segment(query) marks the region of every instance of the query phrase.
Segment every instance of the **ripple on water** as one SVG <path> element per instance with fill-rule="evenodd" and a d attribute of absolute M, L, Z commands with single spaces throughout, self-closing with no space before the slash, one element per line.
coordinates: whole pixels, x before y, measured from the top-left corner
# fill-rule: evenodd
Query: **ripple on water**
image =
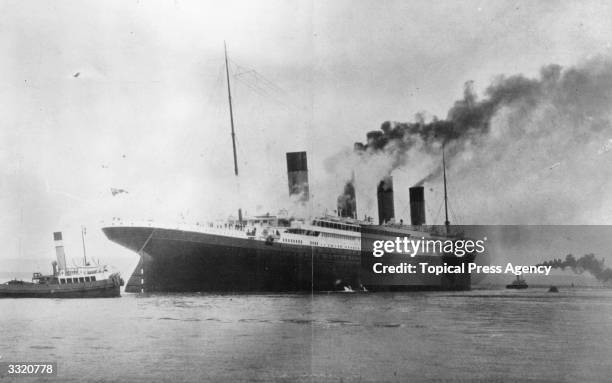
<path fill-rule="evenodd" d="M 247 323 L 270 323 L 271 321 L 267 319 L 246 318 L 245 318 L 241 318 L 243 319 L 239 319 L 238 322 Z"/>
<path fill-rule="evenodd" d="M 108 346 L 90 346 L 91 349 L 102 350 L 109 350 L 112 348 Z"/>
<path fill-rule="evenodd" d="M 346 320 L 338 319 L 327 319 L 327 322 L 331 324 L 343 326 L 360 326 L 360 324 Z"/>
<path fill-rule="evenodd" d="M 399 323 L 384 323 L 378 322 L 373 324 L 374 327 L 383 328 L 396 328 L 401 327 L 401 324 Z"/>
<path fill-rule="evenodd" d="M 305 324 L 310 324 L 314 321 L 310 319 L 302 319 L 296 318 L 298 319 L 283 319 L 280 321 L 286 323 Z"/>

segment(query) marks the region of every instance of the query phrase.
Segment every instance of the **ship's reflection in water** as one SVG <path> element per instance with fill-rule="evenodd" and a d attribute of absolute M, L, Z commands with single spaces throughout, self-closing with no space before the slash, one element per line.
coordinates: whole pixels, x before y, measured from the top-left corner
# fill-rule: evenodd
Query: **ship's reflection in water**
<path fill-rule="evenodd" d="M 477 291 L 458 293 L 271 295 L 127 295 L 119 299 L 65 300 L 24 299 L 0 299 L 0 354 L 3 361 L 58 361 L 58 381 L 233 381 L 253 380 L 258 381 L 470 381 L 497 378 L 501 381 L 607 381 L 612 374 L 612 290 L 562 289 L 559 294 L 548 294 L 544 288 L 525 291 Z"/>

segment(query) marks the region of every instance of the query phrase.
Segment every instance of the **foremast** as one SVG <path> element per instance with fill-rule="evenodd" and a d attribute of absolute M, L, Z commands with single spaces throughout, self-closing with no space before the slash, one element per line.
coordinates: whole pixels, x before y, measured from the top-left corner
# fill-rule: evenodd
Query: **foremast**
<path fill-rule="evenodd" d="M 234 168 L 235 176 L 238 177 L 238 167 L 236 145 L 235 133 L 232 100 L 230 81 L 228 60 L 227 51 L 227 46 L 224 40 L 225 65 L 227 83 L 228 97 L 230 118 L 231 132 L 233 152 Z M 241 224 L 242 222 L 242 212 L 240 207 L 238 210 L 238 219 Z"/>

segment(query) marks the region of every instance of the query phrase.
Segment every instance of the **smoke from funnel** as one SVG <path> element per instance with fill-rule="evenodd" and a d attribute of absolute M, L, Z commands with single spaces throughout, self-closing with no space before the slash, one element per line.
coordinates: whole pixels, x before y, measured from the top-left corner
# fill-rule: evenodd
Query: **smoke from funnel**
<path fill-rule="evenodd" d="M 385 121 L 378 130 L 368 132 L 363 142 L 355 143 L 351 150 L 346 149 L 334 156 L 327 166 L 331 173 L 348 180 L 350 170 L 355 170 L 358 181 L 357 194 L 367 193 L 366 185 L 375 185 L 388 174 L 398 176 L 396 169 L 401 168 L 403 179 L 413 185 L 432 184 L 433 200 L 441 199 L 442 146 L 446 155 L 446 168 L 452 190 L 466 190 L 483 195 L 477 200 L 455 193 L 455 200 L 461 202 L 460 211 L 464 222 L 500 224 L 595 223 L 611 218 L 601 207 L 612 208 L 612 198 L 600 192 L 612 188 L 612 123 L 612 60 L 596 57 L 577 66 L 564 68 L 558 65 L 549 65 L 542 68 L 538 76 L 530 77 L 519 75 L 496 77 L 488 87 L 477 95 L 471 82 L 465 84 L 463 97 L 452 105 L 444 119 L 432 118 L 427 120 L 421 115 L 412 122 Z M 408 206 L 401 206 L 399 211 L 406 211 Z M 593 195 L 589 200 L 583 195 Z M 371 206 L 365 201 L 362 206 Z M 588 176 L 596 172 L 597 177 Z"/>
<path fill-rule="evenodd" d="M 542 80 L 528 79 L 520 75 L 504 78 L 500 78 L 486 89 L 484 99 L 479 101 L 473 89 L 473 82 L 469 81 L 465 83 L 463 99 L 456 101 L 444 120 L 439 120 L 435 116 L 431 122 L 425 122 L 422 116 L 418 114 L 416 122 L 396 122 L 386 121 L 381 125 L 380 130 L 367 132 L 366 144 L 358 143 L 354 145 L 355 150 L 364 154 L 384 153 L 390 157 L 389 172 L 401 166 L 406 164 L 409 152 L 418 144 L 421 150 L 430 153 L 439 153 L 443 144 L 454 143 L 468 141 L 489 132 L 491 121 L 496 112 L 505 106 L 520 103 L 535 103 L 541 97 L 545 87 L 549 86 L 548 82 L 558 80 L 561 70 L 559 66 L 552 65 L 542 69 Z M 414 186 L 419 186 L 440 174 L 443 168 L 438 167 L 433 171 Z M 455 146 L 450 146 L 446 158 L 451 158 L 456 155 L 459 148 Z"/>
<path fill-rule="evenodd" d="M 473 81 L 465 82 L 463 98 L 455 102 L 448 112 L 446 119 L 433 118 L 431 122 L 426 122 L 421 114 L 417 115 L 415 122 L 384 122 L 378 130 L 367 132 L 366 143 L 355 143 L 354 150 L 366 154 L 383 153 L 390 157 L 389 172 L 405 164 L 410 151 L 418 144 L 420 150 L 431 153 L 439 153 L 443 144 L 471 142 L 478 137 L 489 133 L 493 117 L 504 107 L 521 108 L 526 112 L 545 101 L 552 101 L 560 104 L 572 101 L 567 92 L 579 93 L 581 89 L 597 81 L 597 76 L 603 76 L 609 86 L 612 75 L 612 68 L 609 62 L 604 62 L 604 67 L 595 69 L 603 69 L 603 73 L 593 73 L 593 68 L 569 68 L 563 71 L 561 66 L 553 64 L 541 68 L 539 79 L 527 78 L 522 75 L 507 76 L 499 76 L 485 90 L 483 99 L 479 100 L 473 88 Z M 447 159 L 452 159 L 461 148 L 460 145 L 449 146 Z M 418 186 L 442 172 L 439 166 L 435 171 L 416 184 Z M 601 128 L 602 120 L 597 120 L 592 123 L 592 129 Z M 597 102 L 600 103 L 605 100 L 610 101 L 609 92 L 607 96 Z M 600 88 L 598 93 L 606 94 Z"/>
<path fill-rule="evenodd" d="M 564 260 L 556 259 L 539 264 L 538 266 L 551 266 L 556 269 L 560 269 L 565 270 L 567 267 L 576 273 L 580 274 L 586 271 L 595 276 L 597 280 L 604 282 L 612 280 L 612 269 L 604 267 L 604 259 L 597 259 L 594 254 L 590 253 L 576 259 L 572 254 L 568 254 Z"/>

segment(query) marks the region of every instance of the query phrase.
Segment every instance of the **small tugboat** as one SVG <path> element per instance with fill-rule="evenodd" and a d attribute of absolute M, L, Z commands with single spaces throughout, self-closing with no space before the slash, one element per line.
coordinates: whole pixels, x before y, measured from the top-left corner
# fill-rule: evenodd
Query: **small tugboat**
<path fill-rule="evenodd" d="M 18 280 L 13 280 L 0 285 L 0 298 L 83 298 L 106 297 L 120 297 L 120 286 L 124 285 L 120 274 L 107 265 L 91 265 L 87 262 L 85 253 L 83 266 L 66 267 L 66 262 L 61 232 L 55 232 L 54 237 L 57 261 L 52 262 L 53 275 L 44 275 L 40 273 L 34 273 L 31 282 Z"/>
<path fill-rule="evenodd" d="M 506 285 L 506 288 L 509 289 L 526 289 L 529 287 L 528 286 L 524 279 L 523 279 L 519 277 L 521 276 L 517 275 L 515 280 L 510 284 Z"/>

